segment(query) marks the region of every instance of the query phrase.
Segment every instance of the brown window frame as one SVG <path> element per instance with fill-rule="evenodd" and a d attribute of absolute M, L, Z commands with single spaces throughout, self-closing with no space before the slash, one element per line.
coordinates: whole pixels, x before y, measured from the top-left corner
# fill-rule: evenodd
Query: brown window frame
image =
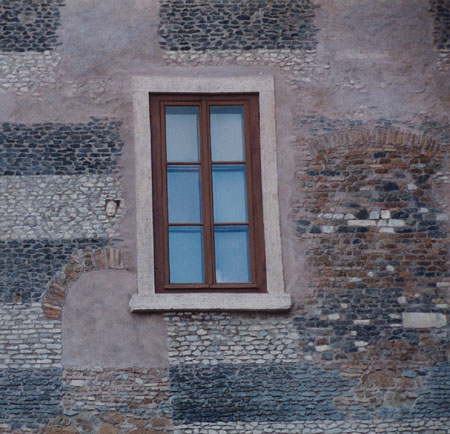
<path fill-rule="evenodd" d="M 259 126 L 259 105 L 258 94 L 168 94 L 150 93 L 150 111 L 152 170 L 154 241 L 155 293 L 216 292 L 234 292 L 261 293 L 266 292 L 266 268 L 262 200 L 261 161 Z M 209 105 L 240 105 L 244 107 L 245 148 L 246 158 L 245 162 L 218 162 L 218 164 L 246 164 L 248 222 L 249 232 L 249 248 L 251 283 L 216 283 L 214 279 L 214 233 L 212 183 L 212 163 L 210 149 Z M 205 272 L 205 283 L 169 284 L 168 226 L 167 180 L 165 149 L 165 106 L 179 106 L 180 105 L 199 106 L 200 159 L 201 175 L 203 243 L 203 264 Z"/>

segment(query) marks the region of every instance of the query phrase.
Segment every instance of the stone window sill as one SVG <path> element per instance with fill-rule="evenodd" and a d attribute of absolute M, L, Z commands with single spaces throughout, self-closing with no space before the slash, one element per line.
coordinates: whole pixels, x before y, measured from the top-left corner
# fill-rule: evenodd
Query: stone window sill
<path fill-rule="evenodd" d="M 182 294 L 179 293 L 175 294 L 148 294 L 150 295 L 136 294 L 132 296 L 130 303 L 130 307 L 132 312 L 191 311 L 280 311 L 291 309 L 291 299 L 290 294 L 245 294 L 241 293 L 237 294 L 223 293 L 219 294 L 205 293 L 190 293 Z"/>

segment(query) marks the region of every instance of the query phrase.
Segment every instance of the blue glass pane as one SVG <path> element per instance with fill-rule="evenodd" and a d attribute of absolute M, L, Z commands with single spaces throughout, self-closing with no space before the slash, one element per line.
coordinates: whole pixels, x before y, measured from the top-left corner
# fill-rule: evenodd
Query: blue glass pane
<path fill-rule="evenodd" d="M 169 227 L 169 257 L 170 283 L 204 283 L 203 260 L 203 240 L 201 227 Z"/>
<path fill-rule="evenodd" d="M 213 165 L 213 191 L 214 213 L 214 220 L 216 223 L 231 222 L 243 223 L 248 221 L 247 212 L 246 168 L 245 165 Z"/>
<path fill-rule="evenodd" d="M 210 113 L 211 137 L 212 161 L 245 161 L 244 110 L 242 106 L 210 106 Z"/>
<path fill-rule="evenodd" d="M 250 276 L 249 251 L 248 230 L 248 226 L 219 226 L 215 228 L 215 250 L 216 280 L 218 283 L 241 282 L 250 282 Z"/>
<path fill-rule="evenodd" d="M 201 197 L 200 174 L 200 166 L 186 166 L 168 166 L 167 171 L 168 203 L 169 223 L 199 223 L 202 221 L 201 214 Z"/>
<path fill-rule="evenodd" d="M 199 108 L 190 106 L 174 106 L 165 108 L 166 114 L 166 139 L 167 161 L 195 162 L 199 161 Z"/>

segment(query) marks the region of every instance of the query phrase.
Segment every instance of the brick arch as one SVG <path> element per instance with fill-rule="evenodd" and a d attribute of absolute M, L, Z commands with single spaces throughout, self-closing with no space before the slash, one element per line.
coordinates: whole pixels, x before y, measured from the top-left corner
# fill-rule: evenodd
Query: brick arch
<path fill-rule="evenodd" d="M 427 360 L 430 366 L 445 360 L 445 351 L 438 348 L 439 329 L 445 325 L 446 303 L 449 284 L 448 249 L 450 238 L 449 216 L 437 191 L 448 178 L 448 143 L 438 144 L 434 138 L 391 127 L 370 127 L 345 129 L 321 136 L 309 143 L 313 156 L 301 159 L 296 172 L 298 183 L 292 208 L 299 240 L 295 250 L 305 255 L 308 275 L 308 291 L 304 297 L 306 308 L 299 304 L 297 316 L 294 321 L 300 336 L 302 348 L 316 342 L 320 348 L 308 353 L 317 364 L 336 363 L 348 367 L 351 360 L 368 368 L 351 391 L 356 397 L 367 387 L 376 384 L 384 389 L 384 397 L 370 406 L 381 408 L 385 397 L 399 386 L 405 367 Z M 433 324 L 434 330 L 421 331 L 420 318 L 415 325 L 408 319 L 416 313 L 438 318 Z M 319 339 L 314 328 L 320 326 L 328 331 Z M 346 396 L 343 406 L 350 407 Z M 323 351 L 330 352 L 324 358 Z"/>
<path fill-rule="evenodd" d="M 49 282 L 47 289 L 43 295 L 41 303 L 45 316 L 49 319 L 60 319 L 62 314 L 62 310 L 69 287 L 83 274 L 87 272 L 103 270 L 128 270 L 132 267 L 129 266 L 129 254 L 126 250 L 115 248 L 107 248 L 97 249 L 87 248 L 77 252 L 70 257 L 63 270 Z"/>
<path fill-rule="evenodd" d="M 440 145 L 437 140 L 427 135 L 419 134 L 393 127 L 377 127 L 371 128 L 357 127 L 344 129 L 334 132 L 325 134 L 309 142 L 310 151 L 314 154 L 321 153 L 341 146 L 356 145 L 358 144 L 363 145 L 374 143 L 384 146 L 392 145 L 397 146 L 408 146 L 412 148 L 416 148 L 420 152 L 432 155 L 440 151 Z"/>

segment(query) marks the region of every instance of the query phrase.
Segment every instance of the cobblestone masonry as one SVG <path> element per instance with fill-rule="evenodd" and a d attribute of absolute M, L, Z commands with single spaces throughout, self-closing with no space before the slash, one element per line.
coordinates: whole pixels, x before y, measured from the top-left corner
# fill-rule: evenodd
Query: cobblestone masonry
<path fill-rule="evenodd" d="M 434 16 L 434 41 L 438 49 L 450 49 L 450 0 L 430 0 L 431 6 L 431 10 Z"/>
<path fill-rule="evenodd" d="M 357 434 L 370 434 L 375 432 L 386 433 L 402 433 L 447 434 L 450 419 L 442 419 L 413 420 L 407 421 L 387 421 L 382 419 L 366 421 L 338 421 L 321 419 L 320 421 L 298 421 L 285 423 L 279 422 L 243 422 L 229 423 L 225 422 L 211 423 L 198 423 L 182 425 L 178 425 L 174 431 L 174 434 L 202 434 L 206 433 L 237 434 L 299 433 L 306 434 L 339 434 L 344 433 Z"/>
<path fill-rule="evenodd" d="M 412 413 L 416 418 L 437 417 L 444 417 L 448 416 L 449 409 L 450 383 L 450 363 L 446 362 L 441 362 L 430 368 L 424 368 L 428 375 L 422 391 L 418 399 L 413 406 Z"/>
<path fill-rule="evenodd" d="M 118 133 L 119 123 L 107 120 L 95 119 L 85 124 L 64 124 L 60 123 L 26 124 L 2 123 L 0 130 L 0 176 L 49 175 L 110 174 L 116 166 L 123 144 Z"/>
<path fill-rule="evenodd" d="M 403 130 L 404 134 L 409 134 L 424 135 L 433 139 L 439 143 L 450 143 L 450 122 L 441 122 L 431 119 L 423 119 L 419 125 L 381 118 L 370 122 L 364 122 L 360 120 L 350 119 L 335 119 L 320 115 L 313 114 L 302 116 L 295 119 L 296 126 L 295 131 L 297 137 L 303 137 L 306 133 L 309 137 L 301 140 L 313 141 L 319 137 L 325 138 L 326 133 L 338 132 L 342 130 L 347 132 L 351 130 L 356 131 L 360 128 L 369 128 L 369 123 L 371 127 L 379 128 L 398 129 Z"/>
<path fill-rule="evenodd" d="M 0 258 L 3 265 L 0 269 L 0 302 L 10 302 L 17 298 L 26 304 L 35 301 L 39 301 L 51 278 L 66 265 L 69 257 L 78 250 L 91 246 L 99 248 L 108 244 L 106 239 L 77 239 L 73 240 L 28 240 L 0 241 Z"/>
<path fill-rule="evenodd" d="M 60 7 L 64 4 L 63 0 L 16 1 L 2 0 L 0 4 L 0 51 L 5 52 L 24 52 L 31 51 L 42 52 L 46 50 L 54 49 L 58 44 L 56 31 L 60 24 Z"/>
<path fill-rule="evenodd" d="M 17 428 L 26 425 L 34 429 L 62 412 L 61 351 L 61 328 L 60 323 L 56 323 L 45 318 L 41 305 L 37 303 L 25 305 L 20 303 L 0 304 L 0 423 L 0 433 L 3 425 L 9 433 L 8 427 Z"/>
<path fill-rule="evenodd" d="M 306 84 L 312 81 L 311 77 L 321 77 L 330 67 L 328 63 L 318 64 L 316 61 L 316 49 L 310 49 L 306 50 L 292 49 L 257 49 L 248 51 L 243 49 L 228 49 L 226 50 L 208 50 L 200 52 L 190 51 L 172 51 L 166 50 L 163 54 L 166 63 L 179 66 L 186 65 L 194 66 L 205 65 L 221 65 L 225 62 L 231 65 L 243 65 L 247 66 L 262 65 L 270 65 L 278 68 L 286 74 L 286 80 L 294 89 L 299 89 Z"/>
<path fill-rule="evenodd" d="M 434 30 L 433 34 L 434 38 L 434 43 L 438 51 L 439 60 L 438 67 L 450 66 L 450 0 L 430 0 L 431 9 L 434 19 Z"/>
<path fill-rule="evenodd" d="M 43 52 L 37 52 L 9 53 L 0 53 L 0 91 L 6 92 L 11 91 L 19 95 L 30 92 L 42 86 L 55 84 L 57 80 L 56 71 L 55 69 L 60 60 L 60 55 L 52 51 L 48 50 Z"/>
<path fill-rule="evenodd" d="M 323 370 L 313 365 L 272 363 L 258 364 L 227 364 L 223 363 L 213 366 L 191 366 L 187 365 L 170 368 L 172 402 L 175 421 L 179 423 L 229 421 L 285 421 L 323 418 L 328 419 L 341 419 L 333 402 L 333 397 L 343 393 L 350 388 L 350 383 L 342 378 L 336 370 Z"/>
<path fill-rule="evenodd" d="M 0 419 L 2 422 L 9 423 L 12 428 L 18 428 L 25 424 L 29 427 L 37 427 L 52 418 L 61 413 L 62 409 L 61 403 L 62 395 L 61 368 L 37 369 L 17 369 L 11 368 L 4 370 L 0 370 Z"/>
<path fill-rule="evenodd" d="M 107 217 L 105 213 L 105 199 L 117 199 L 121 197 L 120 188 L 117 180 L 109 175 L 39 175 L 37 176 L 8 176 L 0 177 L 0 214 L 2 218 L 2 224 L 0 230 L 0 240 L 50 239 L 101 238 L 117 236 L 121 210 L 120 206 L 117 215 L 112 219 Z"/>
<path fill-rule="evenodd" d="M 171 418 L 171 408 L 169 402 L 169 378 L 166 370 L 136 368 L 132 369 L 115 369 L 98 367 L 90 370 L 72 369 L 65 369 L 63 374 L 64 394 L 63 399 L 64 413 L 73 419 L 72 423 L 77 424 L 77 415 L 90 419 L 91 426 L 79 431 L 85 433 L 94 432 L 93 427 L 101 421 L 113 423 L 125 433 L 137 427 L 155 430 L 157 432 L 168 432 Z"/>
<path fill-rule="evenodd" d="M 297 232 L 304 241 L 315 277 L 311 280 L 312 299 L 294 320 L 301 338 L 301 345 L 309 358 L 322 366 L 338 367 L 344 377 L 358 379 L 358 383 L 351 392 L 335 399 L 336 406 L 355 419 L 375 418 L 420 418 L 426 416 L 440 417 L 448 415 L 449 384 L 435 379 L 445 377 L 448 368 L 445 362 L 449 344 L 447 318 L 449 312 L 446 293 L 449 283 L 447 254 L 448 242 L 448 215 L 440 210 L 439 200 L 431 189 L 448 180 L 441 171 L 442 156 L 446 151 L 429 138 L 389 128 L 379 128 L 373 131 L 361 128 L 329 134 L 312 143 L 313 156 L 304 159 L 299 176 L 305 195 L 298 206 Z M 430 313 L 436 321 L 433 328 L 418 323 L 406 328 L 404 315 L 408 312 Z M 325 128 L 334 129 L 333 122 Z"/>
<path fill-rule="evenodd" d="M 13 304 L 0 304 L 0 369 L 61 368 L 61 337 L 62 335 L 61 324 L 53 321 L 49 321 L 44 315 L 41 305 L 38 302 L 31 305 L 26 305 L 19 303 Z"/>
<path fill-rule="evenodd" d="M 289 0 L 281 2 L 275 2 L 264 0 L 249 0 L 244 2 L 232 0 L 227 1 L 207 0 L 162 0 L 160 6 L 160 17 L 159 34 L 161 38 L 160 45 L 162 49 L 174 51 L 190 51 L 238 49 L 250 50 L 263 48 L 268 49 L 310 49 L 315 47 L 315 34 L 317 30 L 312 23 L 314 16 L 314 6 L 311 0 Z"/>
<path fill-rule="evenodd" d="M 236 1 L 170 1 L 161 1 L 160 44 L 164 51 L 163 55 L 167 64 L 184 65 L 222 65 L 224 61 L 230 64 L 250 66 L 260 64 L 275 66 L 287 74 L 287 80 L 294 88 L 311 81 L 310 76 L 319 75 L 329 68 L 328 64 L 318 65 L 314 62 L 316 51 L 315 34 L 317 30 L 313 24 L 315 5 L 309 0 L 291 0 L 284 2 L 272 2 L 263 0 L 242 2 Z"/>
<path fill-rule="evenodd" d="M 88 247 L 103 248 L 115 234 L 120 214 L 110 221 L 104 214 L 105 198 L 120 199 L 120 188 L 114 174 L 123 144 L 117 134 L 118 124 L 107 120 L 94 120 L 85 124 L 69 124 L 51 123 L 30 125 L 6 123 L 1 124 L 0 134 L 1 156 L 0 169 L 1 213 L 3 217 L 0 246 L 0 300 L 5 303 L 0 310 L 0 341 L 2 348 L 0 362 L 5 394 L 0 401 L 0 430 L 20 429 L 25 432 L 41 432 L 46 423 L 62 413 L 61 323 L 50 319 L 59 318 L 61 311 L 60 299 L 56 300 L 55 290 L 46 293 L 44 305 L 36 303 L 48 287 L 72 278 L 78 272 L 73 261 L 77 252 L 91 253 Z M 99 418 L 95 429 L 105 423 Z M 118 260 L 117 266 L 123 263 L 120 255 L 116 255 Z"/>
<path fill-rule="evenodd" d="M 179 365 L 231 363 L 236 364 L 250 363 L 289 362 L 298 362 L 300 356 L 299 347 L 299 335 L 290 318 L 279 316 L 254 315 L 237 317 L 231 314 L 217 314 L 199 313 L 191 315 L 167 315 L 168 340 L 169 344 L 169 362 L 172 366 Z"/>
<path fill-rule="evenodd" d="M 315 5 L 309 0 L 291 0 L 284 2 L 271 2 L 263 0 L 246 2 L 232 1 L 192 1 L 165 1 L 161 3 L 160 45 L 164 49 L 163 54 L 166 63 L 174 65 L 221 65 L 225 62 L 231 65 L 271 65 L 286 73 L 286 80 L 296 89 L 311 81 L 311 77 L 319 76 L 330 67 L 328 63 L 322 64 L 315 63 L 316 51 L 315 34 L 317 30 L 313 24 Z"/>

